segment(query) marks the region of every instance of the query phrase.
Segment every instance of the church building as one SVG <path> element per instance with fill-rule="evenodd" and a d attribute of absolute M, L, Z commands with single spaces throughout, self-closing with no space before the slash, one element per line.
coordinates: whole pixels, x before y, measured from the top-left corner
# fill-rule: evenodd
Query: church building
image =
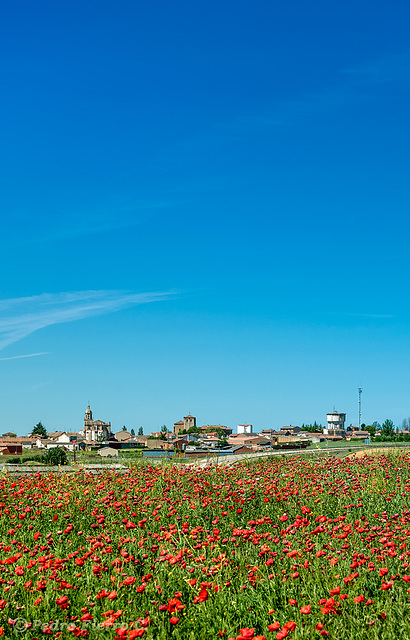
<path fill-rule="evenodd" d="M 88 403 L 87 409 L 85 413 L 84 424 L 83 430 L 79 432 L 84 438 L 86 442 L 100 442 L 108 439 L 111 434 L 111 423 L 106 423 L 100 420 L 93 420 L 92 412 Z"/>

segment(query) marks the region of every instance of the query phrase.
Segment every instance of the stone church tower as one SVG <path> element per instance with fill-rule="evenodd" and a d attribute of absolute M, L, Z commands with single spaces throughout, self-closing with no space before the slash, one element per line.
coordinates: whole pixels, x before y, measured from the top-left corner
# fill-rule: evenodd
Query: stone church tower
<path fill-rule="evenodd" d="M 90 406 L 88 403 L 87 409 L 85 413 L 84 426 L 87 424 L 92 422 L 92 412 L 90 408 Z"/>
<path fill-rule="evenodd" d="M 100 442 L 104 440 L 108 439 L 111 434 L 111 423 L 106 423 L 100 420 L 93 420 L 92 413 L 91 409 L 89 403 L 85 413 L 83 433 L 84 437 L 87 442 Z"/>

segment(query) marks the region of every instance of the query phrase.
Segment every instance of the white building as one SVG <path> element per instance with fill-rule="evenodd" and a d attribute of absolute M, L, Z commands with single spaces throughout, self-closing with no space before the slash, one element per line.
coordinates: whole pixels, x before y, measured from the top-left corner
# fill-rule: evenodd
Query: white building
<path fill-rule="evenodd" d="M 331 436 L 340 436 L 345 437 L 345 424 L 346 414 L 335 411 L 327 414 L 327 428 L 323 428 L 323 434 Z"/>
<path fill-rule="evenodd" d="M 237 432 L 239 434 L 252 434 L 253 432 L 253 428 L 252 424 L 245 424 L 241 425 L 238 425 Z"/>
<path fill-rule="evenodd" d="M 340 413 L 336 411 L 331 412 L 333 413 L 328 413 L 327 416 L 328 428 L 335 429 L 343 429 L 344 431 L 344 426 L 346 417 L 346 413 Z"/>

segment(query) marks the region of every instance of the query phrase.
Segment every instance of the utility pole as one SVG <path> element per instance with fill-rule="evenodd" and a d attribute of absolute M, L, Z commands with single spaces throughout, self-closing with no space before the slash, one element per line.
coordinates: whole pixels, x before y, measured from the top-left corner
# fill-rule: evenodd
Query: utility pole
<path fill-rule="evenodd" d="M 362 389 L 360 386 L 358 389 L 358 416 L 359 422 L 358 427 L 360 431 L 361 429 L 362 411 L 361 399 Z"/>

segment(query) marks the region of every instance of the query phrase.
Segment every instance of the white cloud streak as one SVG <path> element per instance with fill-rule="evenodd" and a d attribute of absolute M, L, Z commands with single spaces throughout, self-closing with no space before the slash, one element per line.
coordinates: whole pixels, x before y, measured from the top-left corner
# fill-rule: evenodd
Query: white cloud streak
<path fill-rule="evenodd" d="M 169 299 L 174 292 L 161 292 L 137 293 L 115 290 L 98 290 L 96 291 L 66 292 L 54 294 L 44 294 L 28 297 L 0 300 L 0 350 L 47 326 L 75 321 L 94 316 L 111 313 L 138 305 Z M 40 354 L 29 354 L 28 357 Z"/>
<path fill-rule="evenodd" d="M 388 314 L 365 313 L 342 312 L 327 312 L 327 315 L 334 315 L 346 317 L 346 316 L 351 317 L 356 317 L 376 319 L 391 319 L 395 317 L 394 315 Z"/>
<path fill-rule="evenodd" d="M 395 316 L 388 314 L 381 314 L 361 313 L 348 313 L 350 314 L 345 314 L 355 317 L 362 317 L 380 319 L 387 319 L 392 318 Z"/>
<path fill-rule="evenodd" d="M 45 355 L 48 355 L 49 352 L 41 352 L 37 353 L 27 354 L 0 358 L 0 361 L 16 360 L 17 359 L 27 358 Z"/>

